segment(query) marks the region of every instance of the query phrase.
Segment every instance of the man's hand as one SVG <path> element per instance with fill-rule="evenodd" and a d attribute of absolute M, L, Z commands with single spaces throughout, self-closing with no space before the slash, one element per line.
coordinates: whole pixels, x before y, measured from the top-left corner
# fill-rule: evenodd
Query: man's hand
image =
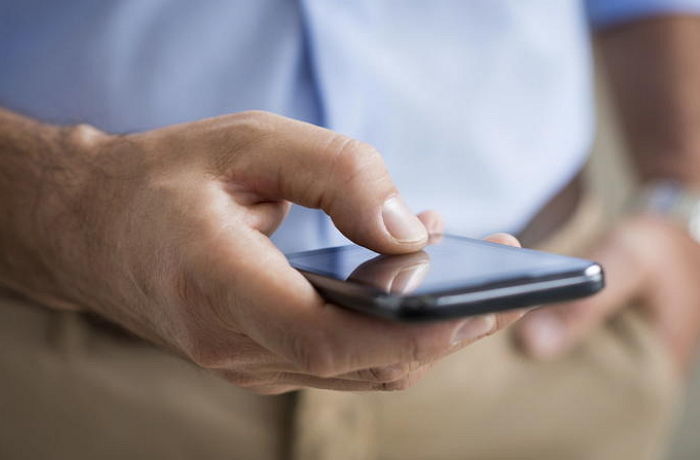
<path fill-rule="evenodd" d="M 5 281 L 50 305 L 90 309 L 145 338 L 177 352 L 202 367 L 216 371 L 236 385 L 264 393 L 278 393 L 306 386 L 344 390 L 402 389 L 413 383 L 432 361 L 512 322 L 519 312 L 424 325 L 399 324 L 368 317 L 326 304 L 300 273 L 290 267 L 285 257 L 267 237 L 280 224 L 292 202 L 326 211 L 346 237 L 382 253 L 406 253 L 421 249 L 427 242 L 429 228 L 440 226 L 439 218 L 428 212 L 420 220 L 404 205 L 377 152 L 369 146 L 321 128 L 266 113 L 250 112 L 210 119 L 127 136 L 111 136 L 86 126 L 61 131 L 60 165 L 37 175 L 45 181 L 24 188 L 35 197 L 4 204 L 17 216 L 12 222 L 24 223 L 16 244 L 6 248 L 22 256 L 6 260 L 41 260 L 18 276 L 7 275 L 21 270 L 5 270 Z M 24 212 L 17 202 L 36 204 L 32 212 Z M 32 278 L 41 264 L 45 282 Z M 498 236 L 493 240 L 513 244 L 512 237 Z M 13 161 L 26 167 L 19 156 Z"/>
<path fill-rule="evenodd" d="M 518 334 L 525 349 L 534 355 L 543 358 L 553 358 L 564 353 L 585 337 L 588 332 L 623 308 L 633 304 L 645 309 L 652 324 L 668 348 L 679 371 L 686 371 L 700 332 L 700 246 L 682 229 L 671 223 L 653 216 L 637 216 L 626 220 L 607 236 L 600 246 L 587 256 L 601 263 L 606 271 L 607 287 L 598 295 L 568 304 L 536 310 L 527 315 L 519 325 Z"/>

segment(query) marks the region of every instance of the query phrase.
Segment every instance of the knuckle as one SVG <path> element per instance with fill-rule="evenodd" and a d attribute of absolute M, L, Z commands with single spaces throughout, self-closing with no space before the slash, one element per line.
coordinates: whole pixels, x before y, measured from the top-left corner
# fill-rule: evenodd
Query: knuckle
<path fill-rule="evenodd" d="M 380 384 L 379 389 L 382 391 L 403 391 L 407 390 L 412 387 L 415 383 L 416 379 L 414 379 L 408 376 L 401 379 L 391 382 L 385 382 Z"/>
<path fill-rule="evenodd" d="M 329 144 L 328 149 L 329 153 L 332 157 L 331 161 L 331 165 L 333 173 L 332 176 L 345 182 L 351 182 L 360 178 L 365 179 L 365 172 L 372 171 L 377 171 L 376 165 L 383 164 L 381 157 L 377 150 L 369 144 L 341 135 L 335 135 Z M 383 170 L 383 167 L 378 170 Z"/>
<path fill-rule="evenodd" d="M 238 113 L 231 115 L 230 126 L 235 127 L 235 145 L 240 147 L 258 142 L 270 134 L 274 132 L 278 117 L 272 113 L 258 110 L 251 110 Z"/>
<path fill-rule="evenodd" d="M 400 365 L 369 368 L 367 372 L 369 379 L 374 382 L 383 383 L 393 382 L 404 378 L 409 372 L 409 365 Z"/>
<path fill-rule="evenodd" d="M 241 112 L 205 120 L 198 122 L 201 130 L 199 133 L 201 142 L 198 148 L 208 152 L 213 170 L 226 174 L 238 168 L 246 168 L 246 162 L 255 156 L 240 154 L 243 152 L 251 152 L 257 149 L 265 150 L 262 146 L 274 135 L 280 117 L 268 112 L 254 110 Z M 182 138 L 181 142 L 185 143 L 190 142 L 190 138 Z M 185 150 L 187 156 L 191 155 L 191 150 Z"/>
<path fill-rule="evenodd" d="M 455 333 L 455 327 L 454 323 L 448 322 L 430 325 L 421 325 L 414 328 L 405 336 L 402 349 L 401 362 L 409 365 L 408 370 L 411 374 L 418 367 L 436 360 L 443 356 L 454 348 L 453 337 Z"/>
<path fill-rule="evenodd" d="M 492 335 L 501 330 L 507 327 L 516 320 L 518 314 L 511 312 L 508 313 L 494 314 L 493 326 L 489 330 L 485 332 L 484 337 Z"/>
<path fill-rule="evenodd" d="M 392 382 L 381 383 L 383 391 L 404 391 L 411 388 L 424 377 L 431 367 L 431 364 L 423 365 L 414 364 L 418 365 L 401 378 Z"/>
<path fill-rule="evenodd" d="M 242 125 L 247 125 L 252 128 L 261 128 L 265 129 L 270 127 L 274 122 L 276 115 L 266 111 L 258 110 L 251 110 L 247 111 L 243 111 L 233 115 L 235 120 Z"/>

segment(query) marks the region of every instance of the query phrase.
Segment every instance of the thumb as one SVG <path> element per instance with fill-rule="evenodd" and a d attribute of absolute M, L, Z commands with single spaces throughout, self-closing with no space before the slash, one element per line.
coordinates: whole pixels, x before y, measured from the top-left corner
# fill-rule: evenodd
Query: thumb
<path fill-rule="evenodd" d="M 252 136 L 244 145 L 253 152 L 231 155 L 234 171 L 253 192 L 268 200 L 288 200 L 303 206 L 324 209 L 342 233 L 355 242 L 374 250 L 386 253 L 401 253 L 419 250 L 427 243 L 428 235 L 425 226 L 408 208 L 390 177 L 379 153 L 370 146 L 350 138 L 310 124 L 263 112 L 242 113 L 243 136 Z"/>

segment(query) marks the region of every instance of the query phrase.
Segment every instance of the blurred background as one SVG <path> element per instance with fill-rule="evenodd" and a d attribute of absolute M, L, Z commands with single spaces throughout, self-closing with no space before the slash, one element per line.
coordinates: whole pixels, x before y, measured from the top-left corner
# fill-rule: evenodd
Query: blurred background
<path fill-rule="evenodd" d="M 628 161 L 625 150 L 625 145 L 621 137 L 614 107 L 610 99 L 605 73 L 599 60 L 597 66 L 597 97 L 598 119 L 597 134 L 590 165 L 591 169 L 590 179 L 594 184 L 593 189 L 607 205 L 606 210 L 611 216 L 620 212 L 626 201 L 635 190 L 636 180 L 630 173 L 633 169 Z M 685 399 L 681 401 L 678 410 L 681 415 L 678 421 L 670 446 L 670 460 L 683 460 L 700 459 L 700 437 L 697 432 L 700 425 L 700 356 L 698 356 L 693 371 L 688 380 L 688 392 Z"/>

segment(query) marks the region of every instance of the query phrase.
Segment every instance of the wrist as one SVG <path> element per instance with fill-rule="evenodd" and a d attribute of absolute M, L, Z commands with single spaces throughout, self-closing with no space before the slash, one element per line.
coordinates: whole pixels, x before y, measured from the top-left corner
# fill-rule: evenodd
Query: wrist
<path fill-rule="evenodd" d="M 700 188 L 683 184 L 674 180 L 654 180 L 644 184 L 631 202 L 629 208 L 633 213 L 652 216 L 663 220 L 682 230 L 696 242 L 700 242 Z"/>
<path fill-rule="evenodd" d="M 78 309 L 91 305 L 93 299 L 88 296 L 95 281 L 95 259 L 100 257 L 98 253 L 100 246 L 92 235 L 105 225 L 95 198 L 101 193 L 100 184 L 105 185 L 104 176 L 100 179 L 100 159 L 102 148 L 112 140 L 111 136 L 89 125 L 81 125 L 59 127 L 54 146 L 53 158 L 48 161 L 56 168 L 47 178 L 42 196 L 38 198 L 34 222 L 36 230 L 33 235 L 34 246 L 40 251 L 44 251 L 45 269 L 50 275 L 51 282 L 47 285 L 52 289 L 44 300 L 48 305 Z"/>
<path fill-rule="evenodd" d="M 72 295 L 66 295 L 72 290 L 65 275 L 73 269 L 67 265 L 67 254 L 75 253 L 76 236 L 71 230 L 77 227 L 75 220 L 78 204 L 77 197 L 85 178 L 85 156 L 90 148 L 80 132 L 85 128 L 61 127 L 42 123 L 2 111 L 0 115 L 0 138 L 3 142 L 0 160 L 6 173 L 0 180 L 0 205 L 4 214 L 9 217 L 4 224 L 0 241 L 0 252 L 3 256 L 0 262 L 0 281 L 7 286 L 52 307 L 68 308 L 76 303 Z"/>

